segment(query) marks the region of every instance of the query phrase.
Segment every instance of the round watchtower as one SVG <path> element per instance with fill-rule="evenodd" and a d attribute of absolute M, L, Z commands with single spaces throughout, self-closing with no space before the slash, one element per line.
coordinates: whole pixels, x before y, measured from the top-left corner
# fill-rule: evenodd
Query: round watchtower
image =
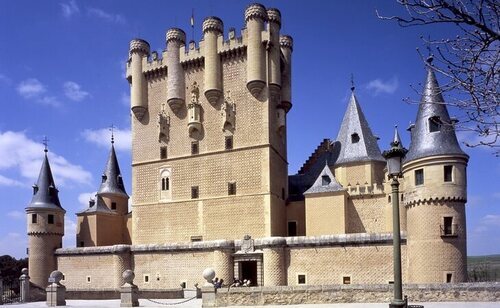
<path fill-rule="evenodd" d="M 454 121 L 450 118 L 434 73 L 429 66 L 427 78 L 415 125 L 410 126 L 411 136 L 411 142 L 409 150 L 403 165 L 404 185 L 404 203 L 407 210 L 407 237 L 408 283 L 428 283 L 461 282 L 467 281 L 466 251 L 466 224 L 465 213 L 466 191 L 466 169 L 468 161 L 468 155 L 461 150 L 456 137 L 453 125 Z"/>
<path fill-rule="evenodd" d="M 245 19 L 247 31 L 247 88 L 254 97 L 258 97 L 265 86 L 267 78 L 265 76 L 266 71 L 265 66 L 265 48 L 262 43 L 262 33 L 264 30 L 264 25 L 267 20 L 267 12 L 264 6 L 260 4 L 250 4 L 245 11 Z"/>
<path fill-rule="evenodd" d="M 129 58 L 129 64 L 130 72 L 128 77 L 131 87 L 131 110 L 138 120 L 141 121 L 147 110 L 147 83 L 144 75 L 142 71 L 143 58 L 147 58 L 150 51 L 150 47 L 149 43 L 141 39 L 134 39 L 130 41 Z"/>
<path fill-rule="evenodd" d="M 222 78 L 220 57 L 218 53 L 218 43 L 219 37 L 221 37 L 223 33 L 223 21 L 217 17 L 212 16 L 205 19 L 203 23 L 204 43 L 205 68 L 204 73 L 205 81 L 204 79 L 205 89 L 204 94 L 210 103 L 214 104 L 218 101 L 222 94 Z"/>
<path fill-rule="evenodd" d="M 173 28 L 168 30 L 166 34 L 167 50 L 167 58 L 166 60 L 168 69 L 167 82 L 167 102 L 174 112 L 183 106 L 185 102 L 185 88 L 184 71 L 180 62 L 180 47 L 185 45 L 186 36 L 183 30 L 177 28 Z"/>
<path fill-rule="evenodd" d="M 58 196 L 58 191 L 55 185 L 47 155 L 47 150 L 45 150 L 45 155 L 37 182 L 33 187 L 33 195 L 32 200 L 26 208 L 27 220 L 28 247 L 28 264 L 31 282 L 39 287 L 44 288 L 47 286 L 49 277 L 51 272 L 57 269 L 57 261 L 54 253 L 55 249 L 62 247 L 62 238 L 64 234 L 64 218 L 65 212 L 60 203 Z"/>

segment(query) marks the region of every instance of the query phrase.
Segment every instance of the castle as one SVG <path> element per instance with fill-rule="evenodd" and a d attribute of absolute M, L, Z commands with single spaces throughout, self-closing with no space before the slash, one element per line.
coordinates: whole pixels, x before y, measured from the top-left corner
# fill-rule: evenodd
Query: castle
<path fill-rule="evenodd" d="M 160 57 L 142 38 L 130 41 L 127 77 L 131 89 L 132 139 L 132 211 L 128 213 L 128 199 L 113 144 L 104 171 L 99 191 L 86 210 L 78 213 L 77 248 L 61 248 L 65 211 L 61 205 L 46 155 L 28 208 L 29 268 L 33 284 L 45 287 L 50 271 L 57 269 L 64 273 L 64 283 L 69 290 L 116 290 L 123 283 L 122 272 L 127 268 L 135 271 L 138 288 L 156 290 L 187 286 L 202 281 L 201 272 L 208 267 L 214 268 L 218 277 L 229 283 L 235 278 L 251 280 L 253 285 L 387 284 L 392 282 L 392 226 L 390 185 L 387 181 L 386 163 L 353 90 L 336 140 L 323 139 L 296 175 L 288 175 L 287 152 L 287 113 L 292 109 L 292 37 L 280 34 L 281 16 L 279 10 L 252 3 L 245 11 L 246 26 L 238 37 L 233 29 L 224 37 L 223 23 L 218 17 L 207 17 L 203 23 L 203 40 L 186 44 L 185 32 L 175 28 L 166 32 L 166 49 Z M 403 279 L 404 283 L 443 283 L 466 281 L 466 225 L 465 216 L 467 155 L 460 149 L 453 126 L 433 71 L 429 67 L 415 123 L 410 126 L 411 143 L 403 165 L 400 209 Z"/>

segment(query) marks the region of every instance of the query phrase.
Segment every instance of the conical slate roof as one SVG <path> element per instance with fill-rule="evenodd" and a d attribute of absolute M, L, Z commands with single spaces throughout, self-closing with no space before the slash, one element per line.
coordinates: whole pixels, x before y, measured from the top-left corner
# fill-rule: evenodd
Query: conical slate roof
<path fill-rule="evenodd" d="M 47 150 L 45 150 L 45 154 L 44 158 L 37 182 L 33 187 L 33 195 L 32 199 L 30 203 L 26 209 L 32 209 L 36 208 L 49 209 L 61 211 L 65 212 L 60 203 L 58 196 L 58 190 L 55 185 L 47 155 Z"/>
<path fill-rule="evenodd" d="M 306 194 L 317 193 L 330 192 L 335 192 L 344 190 L 344 188 L 339 184 L 329 168 L 328 164 L 325 164 L 325 166 L 321 172 L 312 186 L 308 190 L 303 193 Z"/>
<path fill-rule="evenodd" d="M 112 143 L 110 152 L 108 160 L 104 171 L 102 177 L 102 182 L 99 189 L 97 193 L 98 195 L 107 194 L 117 195 L 122 196 L 127 198 L 129 197 L 126 192 L 120 170 L 115 151 L 113 143 Z"/>
<path fill-rule="evenodd" d="M 81 212 L 77 213 L 77 215 L 83 214 L 102 213 L 112 214 L 116 214 L 116 213 L 108 208 L 105 203 L 101 196 L 100 197 L 97 193 L 96 195 L 96 199 L 94 200 L 90 200 L 89 203 L 89 207 Z"/>
<path fill-rule="evenodd" d="M 427 76 L 422 97 L 419 106 L 417 117 L 415 124 L 411 129 L 411 141 L 409 149 L 404 162 L 407 162 L 428 156 L 456 154 L 467 156 L 460 147 L 456 136 L 453 124 L 451 120 L 440 89 L 435 74 L 429 65 L 427 72 Z"/>
<path fill-rule="evenodd" d="M 335 164 L 339 164 L 351 162 L 372 161 L 381 161 L 385 162 L 377 143 L 377 139 L 373 134 L 364 115 L 353 91 L 345 114 L 336 140 L 341 144 L 339 156 Z"/>

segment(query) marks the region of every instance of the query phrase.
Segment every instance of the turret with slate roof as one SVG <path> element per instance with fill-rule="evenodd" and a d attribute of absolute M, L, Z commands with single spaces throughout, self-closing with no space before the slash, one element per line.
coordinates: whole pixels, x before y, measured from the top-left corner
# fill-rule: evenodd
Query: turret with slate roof
<path fill-rule="evenodd" d="M 123 181 L 115 151 L 114 146 L 114 139 L 112 136 L 111 147 L 107 163 L 104 171 L 102 177 L 102 182 L 99 189 L 97 193 L 102 196 L 118 196 L 122 197 L 129 198 L 126 192 Z"/>
<path fill-rule="evenodd" d="M 62 238 L 64 234 L 64 216 L 66 211 L 62 208 L 48 158 L 47 139 L 44 140 L 45 147 L 44 151 L 45 153 L 37 182 L 33 187 L 33 196 L 31 201 L 25 209 L 27 214 L 28 226 L 27 230 L 28 238 L 29 273 L 32 283 L 43 288 L 46 286 L 50 273 L 57 268 L 56 258 L 54 254 L 54 250 L 62 247 Z"/>
<path fill-rule="evenodd" d="M 354 87 L 351 87 L 352 92 L 349 103 L 343 118 L 342 123 L 338 135 L 336 139 L 341 145 L 339 156 L 335 164 L 335 165 L 353 162 L 374 161 L 378 161 L 385 162 L 385 161 L 381 154 L 377 141 L 377 137 L 374 136 L 364 115 L 359 104 L 354 92 Z"/>
<path fill-rule="evenodd" d="M 308 190 L 303 193 L 306 194 L 311 194 L 317 193 L 336 192 L 345 190 L 337 181 L 330 169 L 327 163 L 325 163 L 325 166 L 316 180 L 312 186 Z"/>
<path fill-rule="evenodd" d="M 416 283 L 443 282 L 451 283 L 467 281 L 466 251 L 466 232 L 465 203 L 467 199 L 466 179 L 468 156 L 461 150 L 453 127 L 454 121 L 449 115 L 440 89 L 431 65 L 432 58 L 428 58 L 427 75 L 415 125 L 410 128 L 411 134 L 411 144 L 402 168 L 404 179 L 404 205 L 407 211 L 407 223 L 408 263 L 412 265 L 408 271 L 408 280 Z M 442 260 L 446 260 L 446 268 L 443 267 Z"/>
<path fill-rule="evenodd" d="M 408 162 L 425 157 L 439 155 L 458 155 L 467 156 L 460 147 L 455 132 L 454 125 L 456 120 L 450 117 L 434 72 L 431 67 L 432 57 L 429 57 L 428 62 L 427 76 L 415 124 L 410 126 L 411 138 L 411 142 L 408 153 L 404 162 Z"/>

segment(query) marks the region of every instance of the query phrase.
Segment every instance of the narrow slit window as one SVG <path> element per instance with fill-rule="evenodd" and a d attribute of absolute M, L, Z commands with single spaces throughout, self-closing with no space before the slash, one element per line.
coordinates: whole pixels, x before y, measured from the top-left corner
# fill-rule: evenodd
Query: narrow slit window
<path fill-rule="evenodd" d="M 160 148 L 160 158 L 162 159 L 166 159 L 167 157 L 167 148 L 168 147 L 164 146 Z"/>
<path fill-rule="evenodd" d="M 228 150 L 233 149 L 233 136 L 226 136 L 225 139 L 225 149 Z"/>
<path fill-rule="evenodd" d="M 453 217 L 445 217 L 444 216 L 443 221 L 442 235 L 454 235 L 453 224 Z"/>
<path fill-rule="evenodd" d="M 447 273 L 446 276 L 446 283 L 452 283 L 452 279 L 453 277 L 452 273 Z"/>
<path fill-rule="evenodd" d="M 32 214 L 31 217 L 32 223 L 35 224 L 37 223 L 37 214 Z"/>
<path fill-rule="evenodd" d="M 422 169 L 417 169 L 419 170 L 415 170 L 415 185 L 423 185 L 424 183 L 424 170 Z"/>
<path fill-rule="evenodd" d="M 52 214 L 48 214 L 48 224 L 54 224 L 54 215 Z"/>
<path fill-rule="evenodd" d="M 199 153 L 199 143 L 196 141 L 191 143 L 191 154 L 193 154 L 194 155 Z"/>
<path fill-rule="evenodd" d="M 116 202 L 112 202 L 111 204 L 111 208 L 112 210 L 116 210 L 117 206 Z"/>
<path fill-rule="evenodd" d="M 199 187 L 197 186 L 192 186 L 191 189 L 191 197 L 192 199 L 196 199 L 199 198 Z"/>
<path fill-rule="evenodd" d="M 229 182 L 228 185 L 228 195 L 236 195 L 236 183 L 234 182 Z"/>
<path fill-rule="evenodd" d="M 449 165 L 445 165 L 444 168 L 444 182 L 452 182 L 452 178 L 453 166 Z"/>

